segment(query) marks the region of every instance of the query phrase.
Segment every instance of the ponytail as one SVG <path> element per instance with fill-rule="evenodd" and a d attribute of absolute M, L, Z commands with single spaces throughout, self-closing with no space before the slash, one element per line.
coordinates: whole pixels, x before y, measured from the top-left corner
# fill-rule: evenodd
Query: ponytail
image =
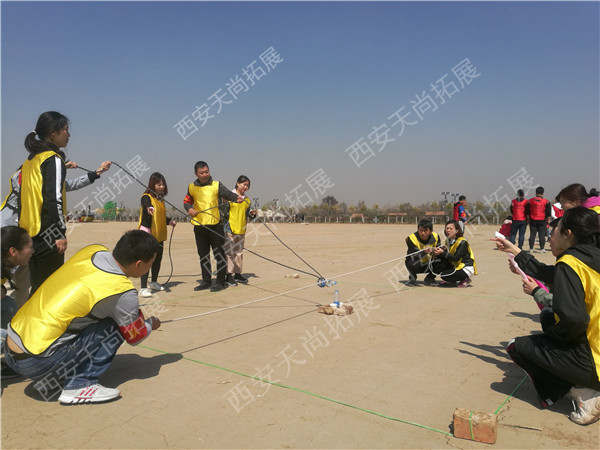
<path fill-rule="evenodd" d="M 560 230 L 562 234 L 566 234 L 567 230 L 571 230 L 575 239 L 576 244 L 590 244 L 600 249 L 600 216 L 594 211 L 584 207 L 579 206 L 574 208 L 567 210 L 561 220 L 561 226 Z"/>
<path fill-rule="evenodd" d="M 59 154 L 64 158 L 64 153 L 54 144 L 48 140 L 48 139 L 53 132 L 57 132 L 63 129 L 69 125 L 69 121 L 67 117 L 56 111 L 48 111 L 41 114 L 38 119 L 36 125 L 35 130 L 27 134 L 25 138 L 24 145 L 31 157 L 41 152 L 51 150 Z"/>

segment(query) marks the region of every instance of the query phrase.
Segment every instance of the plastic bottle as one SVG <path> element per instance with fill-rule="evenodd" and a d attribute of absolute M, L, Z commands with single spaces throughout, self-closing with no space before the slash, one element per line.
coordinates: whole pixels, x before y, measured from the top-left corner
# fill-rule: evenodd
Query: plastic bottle
<path fill-rule="evenodd" d="M 334 298 L 332 304 L 331 302 L 330 306 L 339 308 L 341 304 L 340 305 L 339 296 L 339 291 L 337 290 L 335 290 L 334 294 Z"/>

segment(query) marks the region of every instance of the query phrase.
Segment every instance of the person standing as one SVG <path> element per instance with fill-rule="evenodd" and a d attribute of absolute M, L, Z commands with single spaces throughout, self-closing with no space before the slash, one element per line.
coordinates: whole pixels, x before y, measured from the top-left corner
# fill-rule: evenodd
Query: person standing
<path fill-rule="evenodd" d="M 512 225 L 509 240 L 514 244 L 517 238 L 518 233 L 518 247 L 522 249 L 524 242 L 527 223 L 525 211 L 526 209 L 527 201 L 524 197 L 524 191 L 520 188 L 517 192 L 517 197 L 511 201 L 510 211 L 512 216 Z"/>
<path fill-rule="evenodd" d="M 539 238 L 540 248 L 540 252 L 545 253 L 545 247 L 546 229 L 551 216 L 551 204 L 544 196 L 544 188 L 540 186 L 535 189 L 536 196 L 529 199 L 526 206 L 526 215 L 528 219 L 530 228 L 529 245 L 531 251 L 533 251 L 537 234 Z"/>
<path fill-rule="evenodd" d="M 189 184 L 187 194 L 184 200 L 184 206 L 194 226 L 194 232 L 197 249 L 200 260 L 202 275 L 202 282 L 193 289 L 196 291 L 208 289 L 214 292 L 226 289 L 226 259 L 223 247 L 224 241 L 224 230 L 219 211 L 219 199 L 240 203 L 243 201 L 243 197 L 229 190 L 221 183 L 212 178 L 208 164 L 203 161 L 199 161 L 193 166 L 197 178 L 194 182 Z M 215 286 L 211 286 L 212 270 L 210 256 L 211 247 L 217 266 L 217 277 Z"/>

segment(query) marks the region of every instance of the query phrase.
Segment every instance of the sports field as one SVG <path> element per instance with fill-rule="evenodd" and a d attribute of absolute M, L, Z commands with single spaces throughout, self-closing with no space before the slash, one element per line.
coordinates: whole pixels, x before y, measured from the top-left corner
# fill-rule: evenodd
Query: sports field
<path fill-rule="evenodd" d="M 191 225 L 177 224 L 172 244 L 174 270 L 168 292 L 156 293 L 152 299 L 139 299 L 147 316 L 154 314 L 164 321 L 197 316 L 165 323 L 137 348 L 123 344 L 101 383 L 121 389 L 122 399 L 106 404 L 65 407 L 34 395 L 30 380 L 5 380 L 2 397 L 2 448 L 483 448 L 487 445 L 458 439 L 448 434 L 454 409 L 459 407 L 499 414 L 497 448 L 598 448 L 599 426 L 581 427 L 570 422 L 566 416 L 572 405 L 566 398 L 548 410 L 539 410 L 534 389 L 522 370 L 509 359 L 503 348 L 510 338 L 540 331 L 537 307 L 521 290 L 519 278 L 508 271 L 506 259 L 489 240 L 498 227 L 480 226 L 466 236 L 473 248 L 479 270 L 472 287 L 464 289 L 419 286 L 408 288 L 397 282 L 403 271 L 403 259 L 383 264 L 406 253 L 405 237 L 416 229 L 414 225 L 313 224 L 277 224 L 273 231 L 327 278 L 337 279 L 341 300 L 355 304 L 355 313 L 349 316 L 325 316 L 316 312 L 316 305 L 332 301 L 334 288 L 319 288 L 312 276 L 288 277 L 297 272 L 247 254 L 243 269 L 251 282 L 216 293 L 192 291 L 201 275 Z M 68 256 L 90 242 L 111 247 L 133 223 L 88 223 L 77 225 L 70 234 Z M 261 225 L 252 224 L 245 246 L 287 265 L 311 271 Z M 159 282 L 164 282 L 171 271 L 166 250 Z M 552 254 L 538 255 L 539 260 L 552 263 Z M 441 225 L 433 229 L 442 234 Z"/>

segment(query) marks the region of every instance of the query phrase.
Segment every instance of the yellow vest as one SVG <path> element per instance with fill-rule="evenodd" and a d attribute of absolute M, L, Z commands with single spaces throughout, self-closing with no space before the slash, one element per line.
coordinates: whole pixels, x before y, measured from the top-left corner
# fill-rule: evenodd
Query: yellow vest
<path fill-rule="evenodd" d="M 28 234 L 32 237 L 36 236 L 40 232 L 41 226 L 41 218 L 43 198 L 42 193 L 43 184 L 41 169 L 42 163 L 53 156 L 57 156 L 62 159 L 55 151 L 47 151 L 36 154 L 32 159 L 28 159 L 22 164 L 21 198 L 21 207 L 19 219 L 19 226 L 27 230 Z M 64 179 L 62 185 L 62 206 L 63 214 L 66 219 L 66 193 Z"/>
<path fill-rule="evenodd" d="M 452 245 L 448 250 L 450 254 L 454 255 L 461 241 L 465 241 L 464 237 L 459 237 Z M 470 257 L 473 261 L 474 274 L 477 275 L 478 273 L 473 252 L 470 245 L 468 245 L 469 253 Z M 456 271 L 463 269 L 465 266 L 461 259 L 453 264 Z"/>
<path fill-rule="evenodd" d="M 154 207 L 154 214 L 150 217 L 152 217 L 151 229 L 151 234 L 160 242 L 164 242 L 167 238 L 166 216 L 165 207 L 164 201 L 158 200 L 153 196 L 149 194 L 145 194 L 142 196 L 146 196 L 150 199 L 153 209 Z M 142 209 L 140 206 L 139 220 L 138 225 L 138 229 L 141 225 L 142 219 Z"/>
<path fill-rule="evenodd" d="M 422 250 L 426 248 L 433 248 L 438 241 L 438 234 L 432 231 L 432 235 L 434 239 L 434 244 L 425 244 L 421 242 L 418 238 L 417 233 L 412 233 L 409 237 L 410 241 L 419 249 L 417 250 Z M 431 258 L 431 254 L 426 254 L 419 260 L 423 264 L 427 264 Z"/>
<path fill-rule="evenodd" d="M 9 191 L 7 195 L 2 203 L 1 207 L 0 205 L 0 210 L 3 210 L 5 207 L 9 198 L 13 193 L 14 187 L 13 189 L 12 179 L 12 175 L 9 179 Z"/>
<path fill-rule="evenodd" d="M 597 213 L 598 214 L 600 214 L 600 205 L 596 205 L 598 206 L 594 206 L 587 209 L 589 209 Z"/>
<path fill-rule="evenodd" d="M 251 203 L 249 198 L 245 198 L 241 203 L 229 202 L 229 223 L 232 233 L 237 235 L 241 235 L 245 234 L 246 230 L 247 222 L 247 217 L 246 213 Z"/>
<path fill-rule="evenodd" d="M 18 335 L 26 350 L 33 355 L 40 355 L 65 332 L 70 324 L 74 319 L 87 316 L 95 305 L 107 297 L 134 289 L 133 285 L 127 276 L 110 273 L 97 268 L 92 261 L 94 254 L 101 251 L 108 251 L 106 247 L 99 245 L 90 245 L 77 252 L 73 257 L 57 270 L 35 291 L 31 297 L 17 312 L 10 322 L 10 326 Z"/>
<path fill-rule="evenodd" d="M 596 372 L 600 381 L 600 274 L 572 255 L 564 255 L 556 262 L 561 262 L 567 264 L 578 276 L 582 284 L 585 294 L 586 309 L 590 318 L 586 333 L 587 339 L 591 349 L 596 368 Z"/>
<path fill-rule="evenodd" d="M 219 192 L 219 182 L 213 180 L 210 185 L 202 186 L 198 186 L 193 183 L 189 184 L 188 191 L 194 201 L 193 208 L 197 211 L 204 211 L 199 213 L 190 221 L 195 225 L 214 225 L 219 223 L 220 217 L 218 206 Z"/>

